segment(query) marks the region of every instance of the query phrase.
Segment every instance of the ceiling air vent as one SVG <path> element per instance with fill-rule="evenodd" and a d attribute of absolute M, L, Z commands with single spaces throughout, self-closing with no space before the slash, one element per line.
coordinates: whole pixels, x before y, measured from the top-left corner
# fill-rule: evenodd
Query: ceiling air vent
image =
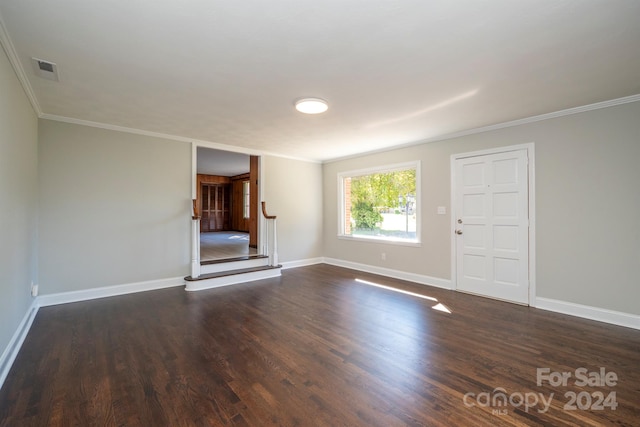
<path fill-rule="evenodd" d="M 50 80 L 55 81 L 59 81 L 58 76 L 57 70 L 57 66 L 55 63 L 35 58 L 31 58 L 33 63 L 35 72 L 37 76 Z"/>

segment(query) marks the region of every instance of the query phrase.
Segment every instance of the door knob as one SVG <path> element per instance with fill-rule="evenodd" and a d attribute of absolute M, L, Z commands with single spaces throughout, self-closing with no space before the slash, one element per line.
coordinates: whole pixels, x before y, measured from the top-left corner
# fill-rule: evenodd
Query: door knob
<path fill-rule="evenodd" d="M 462 230 L 456 230 L 455 233 L 459 235 L 462 235 L 463 234 Z"/>

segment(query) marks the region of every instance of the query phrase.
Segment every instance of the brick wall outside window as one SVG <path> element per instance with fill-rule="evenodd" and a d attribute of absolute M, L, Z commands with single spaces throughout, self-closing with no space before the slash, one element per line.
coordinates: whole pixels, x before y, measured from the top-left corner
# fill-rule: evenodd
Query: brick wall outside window
<path fill-rule="evenodd" d="M 344 197 L 345 209 L 344 220 L 345 222 L 343 231 L 345 235 L 351 235 L 351 208 L 352 204 L 351 197 L 351 178 L 349 177 L 344 179 Z"/>

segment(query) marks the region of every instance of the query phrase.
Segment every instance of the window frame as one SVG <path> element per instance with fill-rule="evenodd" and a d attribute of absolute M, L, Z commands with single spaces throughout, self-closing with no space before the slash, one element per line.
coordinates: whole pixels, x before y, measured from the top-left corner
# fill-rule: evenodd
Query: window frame
<path fill-rule="evenodd" d="M 242 180 L 243 208 L 243 219 L 246 220 L 250 219 L 250 201 L 251 195 L 250 180 Z"/>
<path fill-rule="evenodd" d="M 338 201 L 338 229 L 337 238 L 346 240 L 381 243 L 395 245 L 421 247 L 421 220 L 422 216 L 421 193 L 421 160 L 414 161 L 370 167 L 362 169 L 345 171 L 337 173 Z M 388 237 L 345 234 L 345 205 L 344 182 L 345 178 L 349 178 L 374 174 L 377 173 L 385 173 L 399 171 L 409 169 L 415 169 L 416 173 L 416 192 L 415 196 L 416 216 L 416 239 L 407 239 Z"/>

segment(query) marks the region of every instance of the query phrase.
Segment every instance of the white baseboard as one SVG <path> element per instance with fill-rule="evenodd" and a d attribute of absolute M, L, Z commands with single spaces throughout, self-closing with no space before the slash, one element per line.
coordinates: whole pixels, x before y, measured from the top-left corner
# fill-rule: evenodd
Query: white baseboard
<path fill-rule="evenodd" d="M 640 329 L 640 315 L 638 315 L 610 310 L 602 308 L 583 305 L 557 300 L 540 297 L 536 297 L 536 308 L 579 317 L 631 328 L 636 329 Z"/>
<path fill-rule="evenodd" d="M 324 263 L 371 273 L 394 278 L 445 289 L 453 290 L 451 280 L 438 278 L 412 273 L 375 266 L 348 261 L 331 258 L 324 258 Z"/>
<path fill-rule="evenodd" d="M 584 318 L 625 327 L 636 329 L 640 329 L 640 315 L 633 314 L 615 311 L 597 307 L 588 306 L 557 300 L 540 297 L 536 297 L 535 302 L 535 308 Z M 441 288 L 452 290 L 453 286 L 450 280 L 438 278 L 375 266 L 348 261 L 330 258 L 324 258 L 323 262 L 328 264 L 386 276 Z"/>
<path fill-rule="evenodd" d="M 281 275 L 281 268 L 270 268 L 270 269 L 230 275 L 186 282 L 185 290 L 190 292 L 203 290 L 232 285 L 241 284 L 254 281 L 277 277 Z"/>
<path fill-rule="evenodd" d="M 41 295 L 37 299 L 38 303 L 40 307 L 69 303 L 108 297 L 172 287 L 179 286 L 184 286 L 185 282 L 183 277 L 178 277 L 174 278 L 169 278 L 119 285 L 95 288 L 83 290 Z"/>
<path fill-rule="evenodd" d="M 9 343 L 0 357 L 0 388 L 1 388 L 24 341 L 28 333 L 38 311 L 39 307 L 36 299 L 34 299 L 11 339 Z"/>
<path fill-rule="evenodd" d="M 30 306 L 5 350 L 0 357 L 0 389 L 3 384 L 37 314 L 39 307 L 76 302 L 178 286 L 184 286 L 184 281 L 182 277 L 164 279 L 141 282 L 45 295 L 38 296 Z M 536 297 L 536 308 L 640 330 L 640 315 L 621 312 L 541 297 Z M 338 266 L 441 288 L 451 290 L 453 285 L 449 280 L 359 263 L 330 258 L 313 258 L 282 263 L 283 269 L 294 268 L 322 263 Z"/>
<path fill-rule="evenodd" d="M 291 268 L 295 268 L 300 267 L 312 265 L 324 263 L 324 258 L 320 257 L 312 258 L 300 260 L 291 261 L 287 262 L 281 262 L 282 268 L 284 270 Z"/>

